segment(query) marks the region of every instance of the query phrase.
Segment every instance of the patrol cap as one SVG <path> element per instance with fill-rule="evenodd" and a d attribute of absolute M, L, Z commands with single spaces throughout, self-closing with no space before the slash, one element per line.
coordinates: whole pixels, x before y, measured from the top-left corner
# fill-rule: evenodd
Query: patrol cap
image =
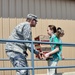
<path fill-rule="evenodd" d="M 33 19 L 37 21 L 37 16 L 33 14 L 28 14 L 27 17 L 29 19 Z"/>

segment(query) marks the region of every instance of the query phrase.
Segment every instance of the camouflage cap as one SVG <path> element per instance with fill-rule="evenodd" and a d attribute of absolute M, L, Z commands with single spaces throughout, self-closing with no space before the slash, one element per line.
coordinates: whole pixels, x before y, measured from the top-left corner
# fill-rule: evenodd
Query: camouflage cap
<path fill-rule="evenodd" d="M 37 22 L 37 16 L 33 14 L 29 14 L 28 13 L 27 18 L 36 20 Z"/>

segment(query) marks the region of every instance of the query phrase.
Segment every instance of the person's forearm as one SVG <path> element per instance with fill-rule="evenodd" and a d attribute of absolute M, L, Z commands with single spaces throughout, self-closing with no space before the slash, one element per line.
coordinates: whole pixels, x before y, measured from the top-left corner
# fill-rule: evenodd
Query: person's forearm
<path fill-rule="evenodd" d="M 54 49 L 54 50 L 49 52 L 49 56 L 50 55 L 57 53 L 59 50 L 59 48 L 58 48 Z"/>
<path fill-rule="evenodd" d="M 33 48 L 33 53 L 38 54 L 39 54 L 39 51 Z M 31 47 L 27 47 L 29 50 L 31 53 Z"/>
<path fill-rule="evenodd" d="M 31 53 L 31 44 L 30 43 L 26 43 L 26 46 L 29 50 Z M 35 54 L 39 54 L 39 51 L 34 48 L 34 45 L 33 47 L 33 51 Z"/>

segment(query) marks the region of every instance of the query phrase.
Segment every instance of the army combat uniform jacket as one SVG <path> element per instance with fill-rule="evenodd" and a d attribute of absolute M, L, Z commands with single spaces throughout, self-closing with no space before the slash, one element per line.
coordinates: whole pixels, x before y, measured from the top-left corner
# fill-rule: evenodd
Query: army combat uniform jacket
<path fill-rule="evenodd" d="M 23 22 L 25 23 L 21 23 L 15 27 L 8 39 L 11 40 L 24 40 L 29 41 L 27 40 L 31 41 L 32 39 L 32 34 L 30 24 L 29 22 Z M 9 56 L 14 57 L 15 56 L 15 52 L 16 52 L 24 54 L 24 52 L 26 52 L 28 48 L 31 52 L 31 43 L 23 43 L 11 42 L 7 42 L 6 45 L 5 49 L 7 53 L 8 51 L 9 53 L 8 57 Z M 33 52 L 36 54 L 40 53 L 35 49 L 33 49 Z"/>

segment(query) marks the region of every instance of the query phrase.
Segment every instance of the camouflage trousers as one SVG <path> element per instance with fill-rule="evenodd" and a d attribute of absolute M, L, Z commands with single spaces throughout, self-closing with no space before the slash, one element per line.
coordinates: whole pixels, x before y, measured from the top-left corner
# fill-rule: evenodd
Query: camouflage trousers
<path fill-rule="evenodd" d="M 28 64 L 26 59 L 22 54 L 18 54 L 17 56 L 13 58 L 11 57 L 10 56 L 10 60 L 13 66 L 16 67 L 28 67 Z M 17 75 L 30 75 L 29 72 L 29 70 L 15 70 L 17 71 L 16 74 Z"/>

